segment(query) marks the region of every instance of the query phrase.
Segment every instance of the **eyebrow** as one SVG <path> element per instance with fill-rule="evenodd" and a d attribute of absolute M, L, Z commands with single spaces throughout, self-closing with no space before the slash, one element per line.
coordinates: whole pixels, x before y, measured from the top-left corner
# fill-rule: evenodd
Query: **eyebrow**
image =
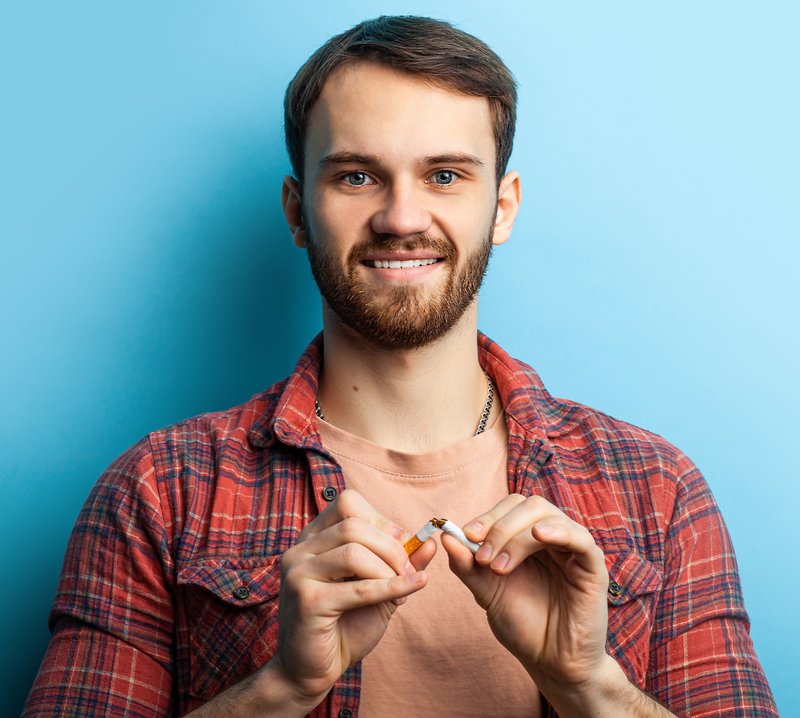
<path fill-rule="evenodd" d="M 320 167 L 332 166 L 344 164 L 381 166 L 380 156 L 363 154 L 345 151 L 328 154 L 319 160 Z M 484 162 L 476 156 L 466 153 L 445 153 L 445 154 L 426 156 L 417 161 L 419 166 L 434 165 L 471 165 L 479 167 L 484 166 Z"/>

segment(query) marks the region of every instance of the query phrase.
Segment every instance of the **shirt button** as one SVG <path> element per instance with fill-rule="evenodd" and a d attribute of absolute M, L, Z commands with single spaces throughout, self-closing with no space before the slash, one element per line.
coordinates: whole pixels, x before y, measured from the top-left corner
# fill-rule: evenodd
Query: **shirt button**
<path fill-rule="evenodd" d="M 250 595 L 250 589 L 245 586 L 240 586 L 233 591 L 233 596 L 237 599 L 242 600 L 247 599 Z"/>
<path fill-rule="evenodd" d="M 339 711 L 338 716 L 340 718 L 352 718 L 352 714 L 353 715 L 351 710 L 347 708 L 344 708 Z"/>
<path fill-rule="evenodd" d="M 327 486 L 322 490 L 322 495 L 325 500 L 329 502 L 334 500 L 338 493 L 336 488 L 332 486 Z M 345 710 L 350 710 L 348 709 L 342 709 Z"/>
<path fill-rule="evenodd" d="M 608 589 L 608 593 L 615 597 L 620 596 L 623 592 L 623 587 L 618 583 L 614 581 L 610 581 Z"/>

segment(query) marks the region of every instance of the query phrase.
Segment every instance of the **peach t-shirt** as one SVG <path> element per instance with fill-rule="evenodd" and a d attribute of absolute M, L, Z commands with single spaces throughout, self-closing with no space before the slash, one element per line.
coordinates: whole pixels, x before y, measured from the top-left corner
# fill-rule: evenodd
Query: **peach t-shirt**
<path fill-rule="evenodd" d="M 446 553 L 440 544 L 428 570 L 430 582 L 396 611 L 382 640 L 363 662 L 360 716 L 376 718 L 393 715 L 528 718 L 541 715 L 539 694 L 534 682 L 514 657 L 504 649 L 491 632 L 484 612 L 476 603 L 470 592 L 449 569 Z M 507 429 L 502 418 L 483 434 L 428 454 L 408 454 L 386 449 L 319 421 L 323 446 L 340 462 L 347 487 L 359 491 L 377 511 L 414 533 L 433 517 L 445 517 L 461 525 L 495 505 L 508 494 L 507 471 Z"/>

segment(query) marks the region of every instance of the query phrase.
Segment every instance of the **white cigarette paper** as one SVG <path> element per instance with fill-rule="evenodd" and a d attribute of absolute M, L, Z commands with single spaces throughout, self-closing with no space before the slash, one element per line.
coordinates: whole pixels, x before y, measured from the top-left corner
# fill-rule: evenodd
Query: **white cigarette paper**
<path fill-rule="evenodd" d="M 461 528 L 452 522 L 448 520 L 441 526 L 441 530 L 445 533 L 452 536 L 471 551 L 474 555 L 478 551 L 480 545 L 468 539 Z"/>
<path fill-rule="evenodd" d="M 417 532 L 416 537 L 421 542 L 423 542 L 432 536 L 439 528 L 431 521 L 429 521 Z"/>

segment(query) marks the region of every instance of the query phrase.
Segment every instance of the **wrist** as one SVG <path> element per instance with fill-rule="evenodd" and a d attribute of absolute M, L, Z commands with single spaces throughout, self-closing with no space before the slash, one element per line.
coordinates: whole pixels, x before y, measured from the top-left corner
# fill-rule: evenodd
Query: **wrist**
<path fill-rule="evenodd" d="M 268 716 L 275 707 L 280 707 L 282 716 L 298 716 L 298 718 L 305 716 L 320 704 L 325 698 L 331 687 L 318 694 L 311 695 L 296 684 L 288 675 L 282 662 L 279 654 L 275 654 L 271 660 L 252 676 L 262 702 L 261 710 Z"/>
<path fill-rule="evenodd" d="M 224 691 L 189 715 L 193 718 L 203 718 L 223 715 L 232 718 L 251 718 L 255 716 L 272 716 L 279 715 L 283 718 L 302 718 L 312 711 L 325 697 L 327 691 L 317 696 L 304 695 L 289 678 L 281 662 L 280 658 L 277 654 L 265 665 L 247 678 Z"/>
<path fill-rule="evenodd" d="M 554 707 L 559 715 L 580 716 L 606 715 L 608 710 L 619 705 L 620 698 L 629 690 L 639 691 L 630 682 L 618 663 L 609 654 L 604 654 L 600 664 L 590 672 L 590 677 L 584 680 L 570 683 L 555 679 L 549 676 L 531 673 L 540 691 Z"/>
<path fill-rule="evenodd" d="M 546 697 L 558 715 L 569 716 L 573 718 L 593 718 L 597 716 L 623 715 L 632 718 L 675 718 L 674 714 L 650 697 L 629 681 L 619 664 L 606 653 L 603 659 L 590 673 L 590 679 L 568 684 L 543 677 L 540 683 L 532 673 L 542 694 Z"/>

